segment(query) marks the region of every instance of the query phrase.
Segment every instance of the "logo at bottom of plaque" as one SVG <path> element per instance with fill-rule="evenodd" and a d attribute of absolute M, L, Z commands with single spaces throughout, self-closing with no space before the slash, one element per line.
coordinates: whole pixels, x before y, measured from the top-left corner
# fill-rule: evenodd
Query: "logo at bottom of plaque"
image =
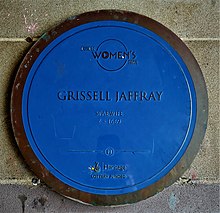
<path fill-rule="evenodd" d="M 109 164 L 102 162 L 103 163 L 95 162 L 93 165 L 88 167 L 88 168 L 91 172 L 90 174 L 92 179 L 123 179 L 127 178 L 127 175 L 125 173 L 127 169 L 127 166 L 125 165 L 115 165 Z"/>

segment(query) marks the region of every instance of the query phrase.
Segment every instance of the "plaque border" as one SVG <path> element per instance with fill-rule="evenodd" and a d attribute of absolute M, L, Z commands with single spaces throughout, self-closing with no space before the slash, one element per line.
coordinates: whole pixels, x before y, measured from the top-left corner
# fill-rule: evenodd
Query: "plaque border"
<path fill-rule="evenodd" d="M 154 20 L 145 16 L 133 12 L 118 10 L 99 10 L 97 11 L 87 12 L 67 19 L 62 23 L 41 36 L 39 40 L 33 45 L 24 58 L 18 70 L 12 89 L 10 110 L 12 127 L 17 144 L 26 162 L 34 173 L 53 190 L 68 198 L 84 203 L 92 205 L 111 206 L 135 203 L 136 202 L 143 200 L 154 195 L 178 180 L 189 167 L 198 152 L 203 139 L 205 135 L 208 119 L 208 97 L 205 82 L 200 67 L 191 52 L 181 39 L 166 27 Z M 22 98 L 23 90 L 25 85 L 26 79 L 33 64 L 37 58 L 44 49 L 50 43 L 66 31 L 83 24 L 96 21 L 107 21 L 107 20 L 128 22 L 139 25 L 150 30 L 160 36 L 174 48 L 180 56 L 186 65 L 189 71 L 193 81 L 195 89 L 197 102 L 197 107 L 196 122 L 192 138 L 187 149 L 181 159 L 173 168 L 173 169 L 158 181 L 143 189 L 130 193 L 118 195 L 100 195 L 84 192 L 67 185 L 58 179 L 47 170 L 34 153 L 25 134 L 22 118 Z"/>

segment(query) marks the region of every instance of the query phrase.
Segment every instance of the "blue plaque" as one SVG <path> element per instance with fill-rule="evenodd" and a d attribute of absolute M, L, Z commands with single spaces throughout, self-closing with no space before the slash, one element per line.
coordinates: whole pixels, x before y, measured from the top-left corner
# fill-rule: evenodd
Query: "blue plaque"
<path fill-rule="evenodd" d="M 197 86 L 192 75 L 193 71 L 187 63 L 185 55 L 189 54 L 177 50 L 171 40 L 163 36 L 162 26 L 153 21 L 162 33 L 147 25 L 147 18 L 140 17 L 146 22 L 146 26 L 127 19 L 138 14 L 103 11 L 86 14 L 68 19 L 65 23 L 43 35 L 30 51 L 23 62 L 19 71 L 26 77 L 17 76 L 13 91 L 12 104 L 12 110 L 19 104 L 19 111 L 20 121 L 28 150 L 34 156 L 24 157 L 33 165 L 33 158 L 37 160 L 35 171 L 43 167 L 43 171 L 36 172 L 38 176 L 60 193 L 64 195 L 87 203 L 103 205 L 113 205 L 134 202 L 145 198 L 149 195 L 140 197 L 135 200 L 134 195 L 153 186 L 163 180 L 167 181 L 162 188 L 169 182 L 174 181 L 183 173 L 179 172 L 169 179 L 168 177 L 175 169 L 189 148 L 196 131 L 196 126 L 200 115 L 204 126 L 208 116 L 198 114 L 200 103 L 197 96 Z M 118 202 L 98 200 L 107 196 L 113 198 L 127 196 L 127 200 Z M 16 87 L 22 78 L 21 91 L 17 92 Z M 59 187 L 49 183 L 48 174 Z M 192 58 L 188 61 L 199 69 L 197 63 Z M 84 194 L 86 198 L 76 197 L 76 192 Z M 202 100 L 205 104 L 207 96 L 204 85 L 205 96 Z M 96 199 L 88 200 L 88 195 L 93 195 Z M 195 143 L 194 148 L 201 142 L 201 137 Z M 109 14 L 106 19 L 102 14 Z M 199 72 L 200 77 L 204 83 L 201 73 Z M 186 164 L 181 170 L 187 169 Z M 87 17 L 94 17 L 90 21 Z M 178 39 L 178 43 L 184 44 Z M 15 138 L 19 141 L 19 135 Z"/>

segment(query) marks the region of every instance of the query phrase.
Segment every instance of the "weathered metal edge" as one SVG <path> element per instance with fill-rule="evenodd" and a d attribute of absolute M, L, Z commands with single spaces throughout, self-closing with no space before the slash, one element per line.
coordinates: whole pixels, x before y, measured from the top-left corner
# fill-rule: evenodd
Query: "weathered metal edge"
<path fill-rule="evenodd" d="M 200 145 L 205 134 L 205 130 L 207 125 L 208 113 L 208 100 L 205 82 L 198 64 L 190 51 L 182 41 L 172 32 L 161 24 L 147 17 L 131 12 L 116 10 L 102 10 L 100 11 L 96 11 L 84 13 L 80 15 L 71 17 L 47 33 L 43 34 L 39 40 L 32 47 L 25 57 L 19 68 L 13 87 L 11 99 L 11 121 L 16 141 L 27 163 L 36 175 L 55 191 L 65 196 L 88 204 L 108 206 L 134 203 L 142 200 L 154 195 L 173 183 L 183 174 L 190 165 L 199 149 Z M 156 33 L 169 43 L 179 54 L 182 58 L 189 70 L 193 80 L 197 97 L 197 113 L 196 124 L 192 139 L 184 155 L 175 167 L 165 176 L 159 181 L 144 189 L 131 193 L 120 195 L 96 195 L 77 190 L 65 184 L 52 175 L 40 162 L 32 150 L 25 134 L 22 119 L 22 95 L 25 82 L 32 65 L 43 49 L 51 42 L 64 32 L 74 27 L 87 23 L 95 21 L 101 21 L 104 20 L 115 20 L 133 23 L 144 27 Z"/>

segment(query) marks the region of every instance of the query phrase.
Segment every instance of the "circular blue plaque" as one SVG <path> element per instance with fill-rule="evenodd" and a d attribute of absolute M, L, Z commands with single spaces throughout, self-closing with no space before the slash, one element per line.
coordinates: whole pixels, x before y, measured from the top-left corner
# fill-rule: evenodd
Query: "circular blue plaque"
<path fill-rule="evenodd" d="M 69 187 L 89 194 L 113 196 L 133 193 L 147 188 L 165 177 L 179 162 L 185 153 L 192 139 L 197 119 L 197 98 L 195 86 L 188 67 L 181 56 L 173 46 L 159 34 L 148 28 L 130 21 L 117 20 L 113 19 L 99 19 L 83 23 L 77 26 L 71 27 L 56 35 L 56 30 L 42 36 L 40 41 L 45 43 L 41 50 L 36 46 L 32 47 L 27 59 L 22 65 L 22 70 L 29 70 L 23 85 L 21 100 L 21 114 L 23 129 L 30 148 L 43 167 L 56 179 Z M 73 17 L 68 23 L 76 22 L 78 17 Z M 37 57 L 32 53 L 37 51 Z"/>

